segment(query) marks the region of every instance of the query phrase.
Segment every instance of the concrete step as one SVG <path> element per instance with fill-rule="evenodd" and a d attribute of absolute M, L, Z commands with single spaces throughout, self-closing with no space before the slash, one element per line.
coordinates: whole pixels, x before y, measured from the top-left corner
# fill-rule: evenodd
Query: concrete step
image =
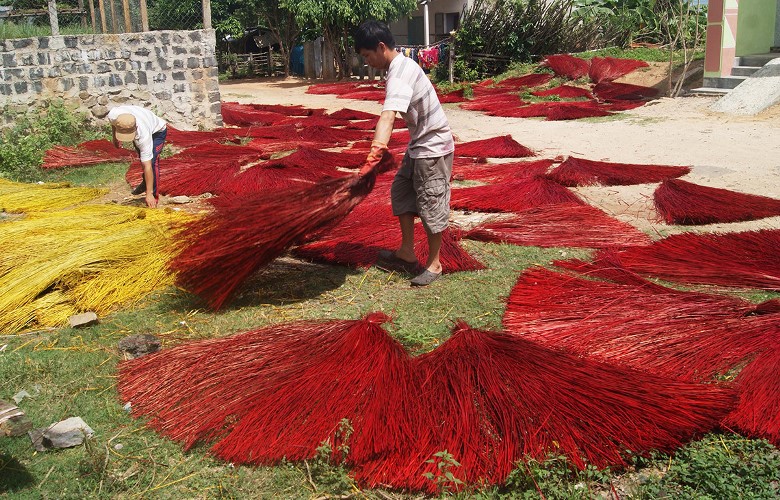
<path fill-rule="evenodd" d="M 708 87 L 728 89 L 732 89 L 734 88 L 744 81 L 748 77 L 742 76 L 726 76 L 717 78 L 705 77 L 703 80 L 703 86 Z"/>
<path fill-rule="evenodd" d="M 748 77 L 750 76 L 761 68 L 760 66 L 734 66 L 731 70 L 731 76 L 744 76 Z"/>
<path fill-rule="evenodd" d="M 714 87 L 699 87 L 701 88 L 690 89 L 685 95 L 710 95 L 721 96 L 725 95 L 729 93 L 731 89 L 718 88 Z"/>
<path fill-rule="evenodd" d="M 780 54 L 774 53 L 769 53 L 765 54 L 760 54 L 747 56 L 743 56 L 735 58 L 736 66 L 756 66 L 761 67 L 763 66 L 773 59 L 780 57 Z"/>

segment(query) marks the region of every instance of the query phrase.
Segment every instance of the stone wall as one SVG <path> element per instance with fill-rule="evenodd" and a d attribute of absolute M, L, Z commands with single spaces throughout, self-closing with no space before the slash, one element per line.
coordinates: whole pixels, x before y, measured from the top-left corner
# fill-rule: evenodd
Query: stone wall
<path fill-rule="evenodd" d="M 159 31 L 139 33 L 97 35 L 82 35 L 0 40 L 0 111 L 5 119 L 0 118 L 0 125 L 9 123 L 17 112 L 24 112 L 48 100 L 61 99 L 74 108 L 89 114 L 97 122 L 103 122 L 110 107 L 120 104 L 134 104 L 149 108 L 178 128 L 188 130 L 213 128 L 222 124 L 217 62 L 215 55 L 215 35 L 213 30 Z"/>

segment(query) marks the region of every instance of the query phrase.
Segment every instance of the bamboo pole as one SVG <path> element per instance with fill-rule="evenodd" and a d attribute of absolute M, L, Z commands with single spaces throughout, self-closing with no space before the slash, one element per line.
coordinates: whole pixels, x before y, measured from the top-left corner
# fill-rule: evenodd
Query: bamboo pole
<path fill-rule="evenodd" d="M 125 33 L 129 33 L 133 31 L 132 24 L 130 9 L 129 0 L 122 0 L 123 15 L 124 21 Z"/>
<path fill-rule="evenodd" d="M 52 36 L 59 36 L 59 29 L 57 9 L 55 0 L 48 0 L 48 12 L 50 20 L 50 24 L 52 32 Z"/>
<path fill-rule="evenodd" d="M 149 31 L 149 24 L 147 6 L 146 0 L 140 0 L 140 13 L 141 19 L 142 31 L 147 32 Z"/>
<path fill-rule="evenodd" d="M 104 0 L 98 0 L 98 5 L 100 13 L 101 25 L 102 33 L 104 34 L 108 32 L 107 23 L 106 19 L 105 12 Z"/>

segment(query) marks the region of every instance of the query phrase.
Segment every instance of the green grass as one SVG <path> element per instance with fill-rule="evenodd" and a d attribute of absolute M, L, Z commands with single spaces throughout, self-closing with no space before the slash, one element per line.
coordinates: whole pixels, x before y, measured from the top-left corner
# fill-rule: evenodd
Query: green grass
<path fill-rule="evenodd" d="M 6 20 L 0 24 L 0 39 L 16 39 L 38 37 L 47 37 L 52 35 L 51 27 L 47 24 L 39 24 L 17 23 Z M 90 34 L 95 32 L 90 28 L 84 28 L 77 22 L 72 24 L 61 24 L 59 27 L 60 35 L 67 35 Z"/>
<path fill-rule="evenodd" d="M 122 178 L 127 170 L 128 162 L 116 163 L 102 164 L 85 167 L 74 167 L 59 169 L 53 169 L 41 172 L 41 180 L 44 182 L 66 182 L 76 185 L 87 185 L 97 187 L 105 187 Z"/>
<path fill-rule="evenodd" d="M 650 62 L 669 62 L 669 50 L 660 48 L 649 48 L 643 47 L 626 49 L 615 47 L 610 48 L 572 54 L 573 55 L 585 59 L 591 59 L 594 57 L 607 57 L 634 59 Z M 684 54 L 682 50 L 674 50 L 673 59 L 676 64 L 682 62 Z M 704 58 L 704 48 L 702 47 L 693 54 L 693 60 Z"/>

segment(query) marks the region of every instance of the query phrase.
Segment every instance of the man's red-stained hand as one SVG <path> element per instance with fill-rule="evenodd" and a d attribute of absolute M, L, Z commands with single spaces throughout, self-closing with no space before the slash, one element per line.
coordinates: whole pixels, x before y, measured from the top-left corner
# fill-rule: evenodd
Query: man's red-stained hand
<path fill-rule="evenodd" d="M 375 141 L 372 144 L 371 149 L 366 159 L 358 172 L 358 177 L 363 177 L 369 174 L 376 169 L 377 165 L 381 162 L 383 156 L 388 150 L 387 145 Z"/>

